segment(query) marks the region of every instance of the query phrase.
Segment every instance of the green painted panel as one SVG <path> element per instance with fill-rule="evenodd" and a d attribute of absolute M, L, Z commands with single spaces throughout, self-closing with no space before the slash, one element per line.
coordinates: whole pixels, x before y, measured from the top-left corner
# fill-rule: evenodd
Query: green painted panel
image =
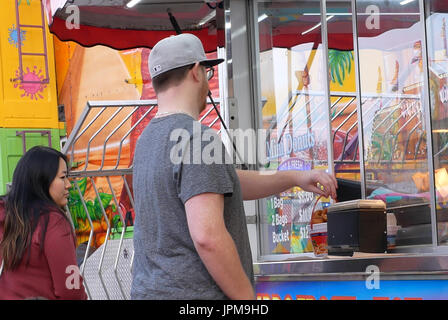
<path fill-rule="evenodd" d="M 25 138 L 26 150 L 29 150 L 31 147 L 39 145 L 48 146 L 49 144 L 48 134 L 43 135 L 41 131 L 51 131 L 51 144 L 53 148 L 60 150 L 60 133 L 59 129 L 33 129 L 11 128 L 0 128 L 0 195 L 6 194 L 6 184 L 11 182 L 14 170 L 23 153 L 23 139 L 21 135 L 18 135 L 18 132 L 24 132 Z"/>

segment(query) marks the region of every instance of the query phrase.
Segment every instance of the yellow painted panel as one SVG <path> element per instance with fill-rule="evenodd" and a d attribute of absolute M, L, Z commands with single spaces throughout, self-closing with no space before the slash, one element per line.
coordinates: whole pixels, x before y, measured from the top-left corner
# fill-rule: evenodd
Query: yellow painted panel
<path fill-rule="evenodd" d="M 19 44 L 17 27 L 15 0 L 2 1 L 2 9 L 0 13 L 0 63 L 1 67 L 0 92 L 0 127 L 11 128 L 17 127 L 34 128 L 59 128 L 58 118 L 56 81 L 54 63 L 54 53 L 52 36 L 49 32 L 46 22 L 44 22 L 47 51 L 48 74 L 45 65 L 45 57 L 39 56 L 22 55 L 23 80 L 30 81 L 36 81 L 36 83 L 25 83 L 19 80 L 19 45 L 24 53 L 44 53 L 44 41 L 42 29 L 25 27 L 21 29 L 21 40 Z M 19 0 L 19 7 L 20 23 L 30 25 L 42 25 L 40 0 Z M 50 83 L 41 83 L 47 76 Z"/>

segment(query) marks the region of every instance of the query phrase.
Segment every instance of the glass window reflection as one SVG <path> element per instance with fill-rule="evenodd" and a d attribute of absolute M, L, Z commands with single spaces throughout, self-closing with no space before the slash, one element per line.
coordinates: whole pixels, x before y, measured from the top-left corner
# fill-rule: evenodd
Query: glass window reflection
<path fill-rule="evenodd" d="M 432 131 L 435 175 L 434 173 L 436 196 L 437 227 L 438 233 L 438 243 L 447 245 L 448 239 L 448 175 L 447 171 L 448 165 L 448 59 L 448 42 L 447 38 L 448 26 L 448 2 L 440 0 L 432 0 L 426 2 L 426 17 L 427 39 L 430 95 L 430 99 L 432 122 Z"/>

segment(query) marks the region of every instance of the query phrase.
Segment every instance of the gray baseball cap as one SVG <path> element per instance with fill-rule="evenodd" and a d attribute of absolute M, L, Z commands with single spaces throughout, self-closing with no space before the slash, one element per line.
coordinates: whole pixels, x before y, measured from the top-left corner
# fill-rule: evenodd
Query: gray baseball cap
<path fill-rule="evenodd" d="M 151 78 L 157 77 L 157 76 L 170 70 L 199 62 L 205 66 L 214 66 L 224 61 L 224 59 L 207 59 L 203 46 L 199 38 L 192 34 L 186 33 L 185 33 L 165 38 L 159 41 L 153 48 L 150 53 L 148 61 Z"/>

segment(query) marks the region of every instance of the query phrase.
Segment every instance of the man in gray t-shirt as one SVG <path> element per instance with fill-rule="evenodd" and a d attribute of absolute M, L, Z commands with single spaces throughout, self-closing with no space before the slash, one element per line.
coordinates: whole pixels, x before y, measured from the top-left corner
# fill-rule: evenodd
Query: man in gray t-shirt
<path fill-rule="evenodd" d="M 249 279 L 253 279 L 251 254 L 239 181 L 233 165 L 225 164 L 225 158 L 219 163 L 204 164 L 202 160 L 195 164 L 193 150 L 193 127 L 194 119 L 188 115 L 180 113 L 153 119 L 138 140 L 134 161 L 134 176 L 133 181 L 134 189 L 137 193 L 135 197 L 135 208 L 137 213 L 135 223 L 134 244 L 135 248 L 132 298 L 215 299 L 224 299 L 226 296 L 211 277 L 197 252 L 189 231 L 185 207 L 185 203 L 193 197 L 205 193 L 215 193 L 224 195 L 224 205 L 223 216 L 226 228 L 234 241 L 244 270 Z M 185 155 L 180 163 L 169 154 L 183 141 L 172 141 L 176 136 L 171 134 L 178 129 L 185 129 L 189 138 L 180 153 Z M 217 140 L 222 144 L 215 132 L 212 142 L 202 142 L 200 150 Z M 210 129 L 195 122 L 202 132 L 210 133 Z"/>
<path fill-rule="evenodd" d="M 200 40 L 192 34 L 183 34 L 163 39 L 154 46 L 149 56 L 149 68 L 158 101 L 158 113 L 139 137 L 134 156 L 133 187 L 136 217 L 134 231 L 134 256 L 131 299 L 255 299 L 252 260 L 242 200 L 259 199 L 282 192 L 294 186 L 299 186 L 304 190 L 336 198 L 336 179 L 322 171 L 280 171 L 267 175 L 252 171 L 235 170 L 226 158 L 227 154 L 217 134 L 202 126 L 196 120 L 205 108 L 208 91 L 208 69 L 219 63 L 223 59 L 207 60 Z"/>

